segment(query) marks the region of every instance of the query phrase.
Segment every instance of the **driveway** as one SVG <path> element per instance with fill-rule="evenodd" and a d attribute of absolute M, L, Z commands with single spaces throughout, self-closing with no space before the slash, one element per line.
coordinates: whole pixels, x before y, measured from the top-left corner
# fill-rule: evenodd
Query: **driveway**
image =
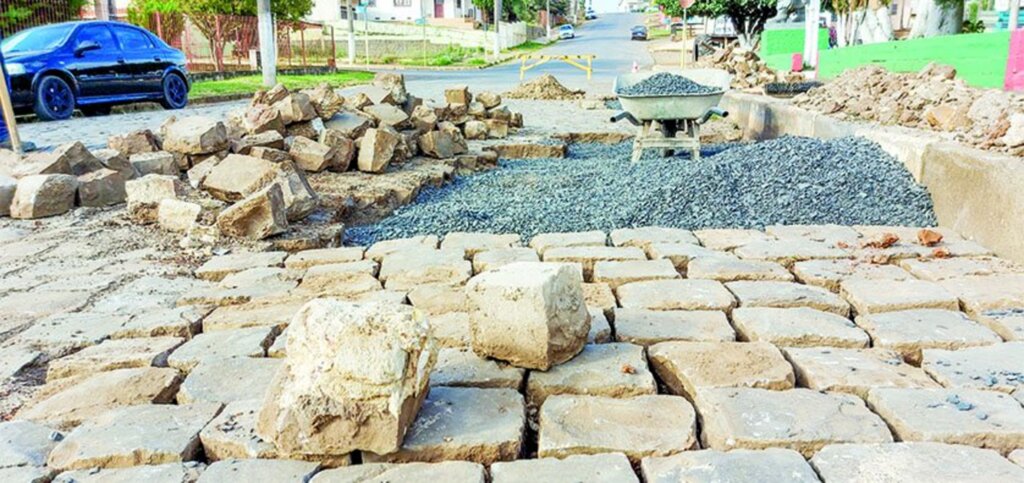
<path fill-rule="evenodd" d="M 619 74 L 629 71 L 634 61 L 643 67 L 653 62 L 643 43 L 629 41 L 629 28 L 642 22 L 642 16 L 637 14 L 617 13 L 604 15 L 588 22 L 578 29 L 576 38 L 561 41 L 538 52 L 548 54 L 593 54 L 597 56 L 593 66 L 593 77 L 588 81 L 583 71 L 559 61 L 552 61 L 527 72 L 527 80 L 546 73 L 554 75 L 567 87 L 586 90 L 593 93 L 610 93 L 613 80 Z M 147 128 L 156 131 L 162 122 L 171 116 L 205 115 L 222 119 L 229 110 L 246 105 L 247 100 L 194 106 L 178 111 L 157 110 L 86 118 L 76 118 L 64 121 L 27 123 L 20 126 L 21 138 L 35 143 L 39 148 L 50 148 L 69 141 L 80 140 L 91 149 L 104 148 L 109 135 Z M 465 83 L 474 91 L 488 90 L 501 93 L 519 84 L 519 62 L 510 63 L 485 69 L 453 71 L 395 70 L 405 75 L 409 91 L 417 96 L 442 100 L 444 88 Z"/>

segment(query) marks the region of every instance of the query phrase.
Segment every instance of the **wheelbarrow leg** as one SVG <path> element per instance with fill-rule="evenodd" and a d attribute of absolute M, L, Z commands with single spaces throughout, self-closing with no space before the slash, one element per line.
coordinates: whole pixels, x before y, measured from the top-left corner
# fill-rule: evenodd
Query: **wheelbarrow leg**
<path fill-rule="evenodd" d="M 638 133 L 634 140 L 631 158 L 631 163 L 636 163 L 640 161 L 642 155 L 643 145 L 643 141 L 647 134 L 650 126 L 650 121 L 644 121 L 638 128 Z"/>
<path fill-rule="evenodd" d="M 694 146 L 692 149 L 692 160 L 697 161 L 701 160 L 700 137 L 700 125 L 696 122 L 691 120 L 687 122 L 688 126 L 688 134 L 693 138 Z"/>

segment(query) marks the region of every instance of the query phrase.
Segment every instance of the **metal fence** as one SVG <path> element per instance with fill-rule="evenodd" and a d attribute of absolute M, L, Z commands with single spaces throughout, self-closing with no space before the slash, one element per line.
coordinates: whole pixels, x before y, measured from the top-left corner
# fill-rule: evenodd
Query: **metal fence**
<path fill-rule="evenodd" d="M 0 0 L 0 31 L 6 37 L 18 31 L 31 27 L 79 19 L 82 2 L 74 0 Z"/>

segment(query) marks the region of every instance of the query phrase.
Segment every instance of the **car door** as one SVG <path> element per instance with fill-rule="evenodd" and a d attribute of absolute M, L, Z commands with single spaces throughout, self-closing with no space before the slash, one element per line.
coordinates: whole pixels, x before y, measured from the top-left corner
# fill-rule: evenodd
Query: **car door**
<path fill-rule="evenodd" d="M 75 76 L 79 89 L 79 98 L 85 98 L 117 94 L 119 90 L 118 67 L 118 60 L 121 56 L 120 48 L 110 30 L 104 23 L 85 24 L 76 31 L 70 43 L 71 49 L 71 55 L 65 67 Z M 79 48 L 90 44 L 95 43 L 95 48 L 87 49 Z"/>
<path fill-rule="evenodd" d="M 159 92 L 163 89 L 161 84 L 163 72 L 162 66 L 166 64 L 160 55 L 164 52 L 157 47 L 147 33 L 138 28 L 125 25 L 112 25 L 111 27 L 118 41 L 127 65 L 127 76 L 125 80 L 126 93 L 137 94 L 143 94 Z"/>

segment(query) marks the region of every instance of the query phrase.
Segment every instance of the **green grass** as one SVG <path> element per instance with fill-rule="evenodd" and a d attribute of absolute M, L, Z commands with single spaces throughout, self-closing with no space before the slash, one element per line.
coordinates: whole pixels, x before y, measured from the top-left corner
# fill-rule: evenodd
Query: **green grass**
<path fill-rule="evenodd" d="M 552 40 L 552 42 L 547 44 L 533 41 L 528 39 L 527 41 L 517 46 L 508 49 L 508 51 L 512 53 L 516 53 L 520 54 L 533 52 L 544 48 L 554 44 L 558 40 Z"/>
<path fill-rule="evenodd" d="M 659 27 L 657 28 L 650 28 L 648 31 L 648 39 L 653 40 L 661 38 L 668 38 L 671 34 L 670 29 L 666 28 Z"/>
<path fill-rule="evenodd" d="M 894 72 L 917 72 L 930 62 L 952 65 L 957 69 L 958 76 L 972 86 L 982 88 L 1002 88 L 1009 46 L 1009 32 L 992 32 L 994 33 L 964 34 L 856 46 L 821 51 L 819 74 L 824 79 L 834 78 L 849 69 L 874 63 Z M 767 64 L 774 69 L 788 70 L 791 62 L 790 54 L 777 54 L 763 57 Z"/>
<path fill-rule="evenodd" d="M 198 99 L 206 97 L 240 94 L 251 94 L 262 88 L 262 76 L 252 75 L 220 80 L 207 80 L 194 82 L 190 94 L 191 99 Z M 313 87 L 323 82 L 327 82 L 333 86 L 338 87 L 368 82 L 373 79 L 374 73 L 363 71 L 340 71 L 334 73 L 310 75 L 278 75 L 276 79 L 290 89 L 303 89 Z"/>

